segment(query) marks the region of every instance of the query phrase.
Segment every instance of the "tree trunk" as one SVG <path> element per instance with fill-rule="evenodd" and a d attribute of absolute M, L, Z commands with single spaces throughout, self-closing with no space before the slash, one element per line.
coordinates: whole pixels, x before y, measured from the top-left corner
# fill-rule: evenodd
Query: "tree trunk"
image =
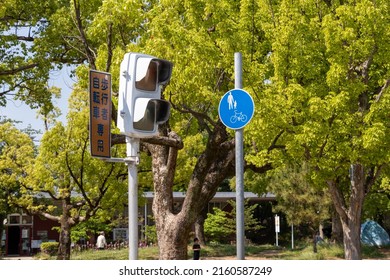
<path fill-rule="evenodd" d="M 348 205 L 345 199 L 348 195 L 342 194 L 342 189 L 338 184 L 338 180 L 327 181 L 335 208 L 340 218 L 343 230 L 343 238 L 345 259 L 350 260 L 359 260 L 362 258 L 361 251 L 360 230 L 362 209 L 367 187 L 365 184 L 365 179 L 363 167 L 361 164 L 354 164 L 353 167 L 354 172 L 351 178 L 351 182 Z"/>
<path fill-rule="evenodd" d="M 0 213 L 0 242 L 1 242 L 3 234 L 4 226 L 3 222 L 6 217 L 6 215 L 1 215 Z M 4 251 L 3 253 L 1 246 L 0 247 L 0 256 L 3 256 L 1 255 L 6 253 Z"/>
<path fill-rule="evenodd" d="M 321 239 L 324 239 L 324 235 L 323 231 L 324 227 L 322 223 L 319 224 L 318 232 Z"/>
<path fill-rule="evenodd" d="M 331 239 L 337 244 L 343 244 L 343 230 L 340 218 L 336 210 L 333 209 L 332 214 L 332 232 Z"/>
<path fill-rule="evenodd" d="M 70 237 L 71 231 L 70 218 L 70 214 L 68 208 L 65 198 L 62 202 L 62 206 L 63 212 L 60 221 L 60 225 L 59 244 L 57 260 L 70 260 L 71 240 L 71 235 Z"/>
<path fill-rule="evenodd" d="M 155 225 L 158 228 L 157 233 L 158 238 L 159 254 L 159 259 L 164 260 L 184 260 L 188 259 L 188 239 L 191 228 L 187 222 L 183 220 L 176 216 L 168 215 L 171 217 L 164 219 L 164 224 L 161 224 L 162 219 L 158 219 L 159 223 Z"/>
<path fill-rule="evenodd" d="M 199 240 L 200 245 L 206 245 L 206 242 L 204 232 L 204 224 L 205 220 L 207 217 L 207 208 L 206 206 L 198 216 L 195 223 L 194 229 L 195 233 L 195 238 L 196 236 Z"/>
<path fill-rule="evenodd" d="M 359 217 L 359 221 L 355 221 L 348 219 L 348 221 L 342 221 L 344 246 L 345 258 L 345 259 L 350 260 L 361 260 L 362 258 L 361 246 L 360 231 L 360 219 Z"/>
<path fill-rule="evenodd" d="M 208 203 L 215 194 L 219 185 L 226 177 L 234 172 L 233 164 L 234 162 L 234 142 L 228 141 L 228 136 L 225 128 L 221 122 L 214 129 L 212 134 L 209 139 L 205 151 L 200 155 L 190 180 L 182 207 L 179 213 L 173 213 L 173 196 L 172 192 L 177 156 L 177 148 L 157 145 L 149 145 L 147 146 L 152 155 L 152 163 L 154 187 L 155 193 L 153 203 L 153 212 L 155 218 L 159 249 L 159 258 L 164 260 L 183 259 L 187 259 L 187 248 L 189 241 L 189 235 L 193 228 L 195 222 L 202 210 L 207 207 Z M 170 132 L 170 137 L 179 138 L 174 132 Z"/>

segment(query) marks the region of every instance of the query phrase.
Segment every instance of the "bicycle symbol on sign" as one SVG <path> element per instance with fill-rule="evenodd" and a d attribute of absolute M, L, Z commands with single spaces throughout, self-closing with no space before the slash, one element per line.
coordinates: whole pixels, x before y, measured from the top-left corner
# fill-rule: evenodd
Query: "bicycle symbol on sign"
<path fill-rule="evenodd" d="M 247 116 L 241 112 L 239 112 L 238 114 L 236 109 L 234 112 L 235 113 L 234 116 L 231 117 L 230 120 L 231 123 L 236 123 L 237 121 L 246 122 L 247 118 Z"/>

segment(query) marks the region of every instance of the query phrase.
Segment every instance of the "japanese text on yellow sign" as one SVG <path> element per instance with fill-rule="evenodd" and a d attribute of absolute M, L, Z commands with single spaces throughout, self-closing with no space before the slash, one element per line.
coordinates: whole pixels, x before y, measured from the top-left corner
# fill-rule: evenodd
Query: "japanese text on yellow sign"
<path fill-rule="evenodd" d="M 111 117 L 111 75 L 108 73 L 90 70 L 89 82 L 90 104 L 90 137 L 91 155 L 97 157 L 103 157 L 110 158 L 111 156 Z"/>

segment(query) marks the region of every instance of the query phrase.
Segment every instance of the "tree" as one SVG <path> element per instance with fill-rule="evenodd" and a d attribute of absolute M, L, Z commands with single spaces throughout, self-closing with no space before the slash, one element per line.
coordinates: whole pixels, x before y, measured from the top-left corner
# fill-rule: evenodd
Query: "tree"
<path fill-rule="evenodd" d="M 228 202 L 232 210 L 229 212 L 227 212 L 222 209 L 215 207 L 213 208 L 213 212 L 207 214 L 207 218 L 205 222 L 205 234 L 213 241 L 225 242 L 229 240 L 235 234 L 236 230 L 236 202 L 232 200 L 228 201 Z M 244 204 L 244 221 L 246 231 L 255 231 L 261 228 L 260 222 L 256 220 L 253 216 L 254 212 L 258 205 L 257 204 L 249 205 L 249 201 L 245 199 Z"/>
<path fill-rule="evenodd" d="M 323 185 L 317 186 L 310 181 L 310 173 L 305 165 L 301 166 L 298 165 L 274 170 L 273 169 L 269 185 L 269 191 L 276 194 L 277 205 L 275 207 L 275 211 L 284 213 L 289 224 L 300 225 L 309 225 L 313 235 L 315 236 L 323 222 L 330 218 L 330 196 L 326 189 Z"/>
<path fill-rule="evenodd" d="M 228 213 L 219 208 L 213 208 L 213 213 L 208 213 L 205 222 L 205 233 L 209 240 L 214 241 L 220 242 L 224 242 L 228 241 L 235 232 L 235 228 L 233 224 L 228 222 L 230 221 Z"/>
<path fill-rule="evenodd" d="M 386 165 L 388 156 L 387 148 L 389 139 L 388 119 L 384 114 L 388 105 L 389 67 L 387 61 L 389 54 L 389 40 L 388 33 L 389 21 L 387 1 L 322 1 L 314 2 L 286 1 L 281 0 L 272 5 L 272 20 L 268 23 L 267 36 L 272 43 L 272 52 L 270 56 L 275 70 L 264 98 L 262 113 L 274 116 L 273 122 L 266 125 L 281 133 L 279 144 L 285 144 L 284 157 L 277 153 L 272 154 L 272 158 L 283 164 L 292 158 L 308 162 L 313 173 L 312 178 L 317 185 L 326 184 L 343 228 L 345 259 L 361 259 L 360 232 L 361 215 L 364 199 Z M 260 161 L 265 151 L 254 152 L 253 162 Z M 253 137 L 259 137 L 263 130 L 253 132 Z M 350 179 L 348 172 L 351 166 L 355 171 Z M 259 118 L 256 123 L 265 121 Z"/>
<path fill-rule="evenodd" d="M 163 127 L 162 134 L 177 142 L 179 131 L 185 142 L 197 137 L 200 145 L 189 153 L 197 158 L 192 162 L 191 175 L 187 178 L 186 196 L 180 212 L 175 214 L 172 210 L 172 190 L 175 183 L 174 172 L 180 159 L 177 154 L 178 146 L 168 148 L 163 146 L 147 145 L 152 157 L 155 197 L 153 205 L 161 259 L 186 259 L 188 238 L 193 225 L 224 179 L 234 174 L 234 139 L 218 119 L 217 109 L 219 100 L 223 93 L 233 87 L 233 52 L 241 50 L 256 63 L 267 55 L 267 46 L 249 44 L 247 48 L 242 48 L 242 42 L 257 40 L 262 41 L 263 31 L 254 29 L 248 34 L 247 24 L 253 28 L 252 17 L 239 17 L 247 11 L 253 14 L 249 1 L 222 1 L 211 3 L 207 1 L 172 1 L 168 4 L 153 5 L 147 16 L 148 36 L 142 37 L 138 45 L 131 48 L 131 50 L 140 50 L 174 62 L 173 78 L 164 91 L 165 96 L 170 99 L 175 109 L 170 121 L 170 127 Z M 270 168 L 270 164 L 259 165 L 258 171 L 264 171 Z M 243 38 L 242 33 L 248 35 Z"/>
<path fill-rule="evenodd" d="M 29 0 L 25 1 L 12 1 L 4 0 L 0 9 L 0 88 L 0 106 L 5 106 L 7 101 L 7 96 L 12 96 L 16 99 L 24 102 L 32 108 L 45 108 L 46 113 L 50 112 L 54 109 L 51 98 L 53 93 L 48 85 L 49 73 L 53 70 L 60 69 L 64 63 L 80 63 L 83 61 L 78 60 L 77 52 L 69 46 L 59 42 L 58 34 L 52 32 L 51 26 L 53 25 L 54 18 L 51 17 L 60 9 L 69 5 L 68 1 L 60 0 L 51 0 L 44 3 Z"/>
<path fill-rule="evenodd" d="M 126 204 L 125 197 L 127 183 L 122 176 L 125 172 L 124 165 L 103 162 L 90 156 L 89 147 L 89 138 L 88 125 L 89 113 L 87 104 L 88 98 L 83 91 L 74 90 L 71 100 L 67 126 L 58 123 L 51 129 L 44 134 L 39 147 L 39 153 L 35 162 L 29 170 L 30 175 L 26 178 L 18 204 L 30 213 L 40 215 L 58 223 L 60 236 L 59 243 L 58 259 L 70 259 L 71 229 L 82 222 L 87 221 L 92 217 L 100 217 L 104 220 L 110 217 L 107 212 L 112 215 L 115 209 L 120 212 Z M 114 154 L 119 151 L 113 150 Z"/>
<path fill-rule="evenodd" d="M 108 15 L 111 10 L 109 1 L 71 1 L 55 0 L 43 3 L 32 1 L 7 1 L 0 7 L 0 24 L 1 40 L 0 82 L 3 90 L 0 94 L 0 100 L 5 106 L 6 96 L 12 94 L 16 98 L 24 101 L 33 108 L 38 108 L 45 121 L 53 119 L 51 115 L 56 113 L 51 101 L 52 93 L 57 94 L 56 89 L 49 89 L 47 85 L 49 74 L 52 69 L 60 69 L 64 64 L 77 65 L 87 62 L 92 69 L 100 67 L 109 72 L 116 46 L 132 41 L 140 35 L 135 31 L 141 24 L 130 26 L 132 21 L 124 23 L 123 18 L 128 18 L 128 9 L 141 7 L 142 3 L 123 1 L 121 15 Z M 85 112 L 79 124 L 84 128 L 76 128 L 77 117 L 73 116 L 70 120 L 73 125 L 66 127 L 58 124 L 44 137 L 36 167 L 33 171 L 35 178 L 28 180 L 28 186 L 24 190 L 24 197 L 18 202 L 33 213 L 39 213 L 61 223 L 61 242 L 59 258 L 68 258 L 70 246 L 70 227 L 104 209 L 111 208 L 110 202 L 116 197 L 111 190 L 113 186 L 122 185 L 120 181 L 111 182 L 110 173 L 119 172 L 120 168 L 91 159 L 88 155 L 88 147 L 87 118 Z M 40 207 L 35 206 L 37 192 L 43 192 L 62 205 L 63 213 L 57 212 L 54 206 Z M 42 181 L 42 174 L 52 179 L 47 182 Z M 93 21 L 99 8 L 104 12 Z M 62 139 L 61 132 L 68 136 L 65 143 Z M 81 100 L 75 99 L 74 106 Z M 109 18 L 111 23 L 103 23 Z M 76 110 L 82 110 L 80 105 Z M 76 139 L 72 137 L 80 137 L 83 139 Z M 126 30 L 133 30 L 129 34 Z M 71 195 L 76 193 L 76 198 Z"/>
<path fill-rule="evenodd" d="M 33 163 L 35 156 L 35 148 L 32 139 L 27 134 L 23 133 L 13 126 L 15 125 L 8 121 L 0 124 L 0 236 L 2 236 L 3 230 L 3 222 L 4 220 L 10 212 L 16 211 L 15 199 L 20 196 L 20 184 L 21 186 L 20 178 L 27 176 L 27 170 L 29 165 Z"/>

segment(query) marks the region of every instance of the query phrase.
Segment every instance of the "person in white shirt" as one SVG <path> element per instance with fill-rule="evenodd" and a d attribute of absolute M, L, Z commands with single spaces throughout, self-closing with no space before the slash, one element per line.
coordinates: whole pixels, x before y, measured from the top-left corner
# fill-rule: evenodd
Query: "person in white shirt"
<path fill-rule="evenodd" d="M 102 250 L 104 250 L 106 246 L 107 246 L 105 237 L 105 233 L 103 231 L 101 232 L 100 233 L 100 234 L 97 239 L 97 244 L 96 242 L 97 249 Z"/>

